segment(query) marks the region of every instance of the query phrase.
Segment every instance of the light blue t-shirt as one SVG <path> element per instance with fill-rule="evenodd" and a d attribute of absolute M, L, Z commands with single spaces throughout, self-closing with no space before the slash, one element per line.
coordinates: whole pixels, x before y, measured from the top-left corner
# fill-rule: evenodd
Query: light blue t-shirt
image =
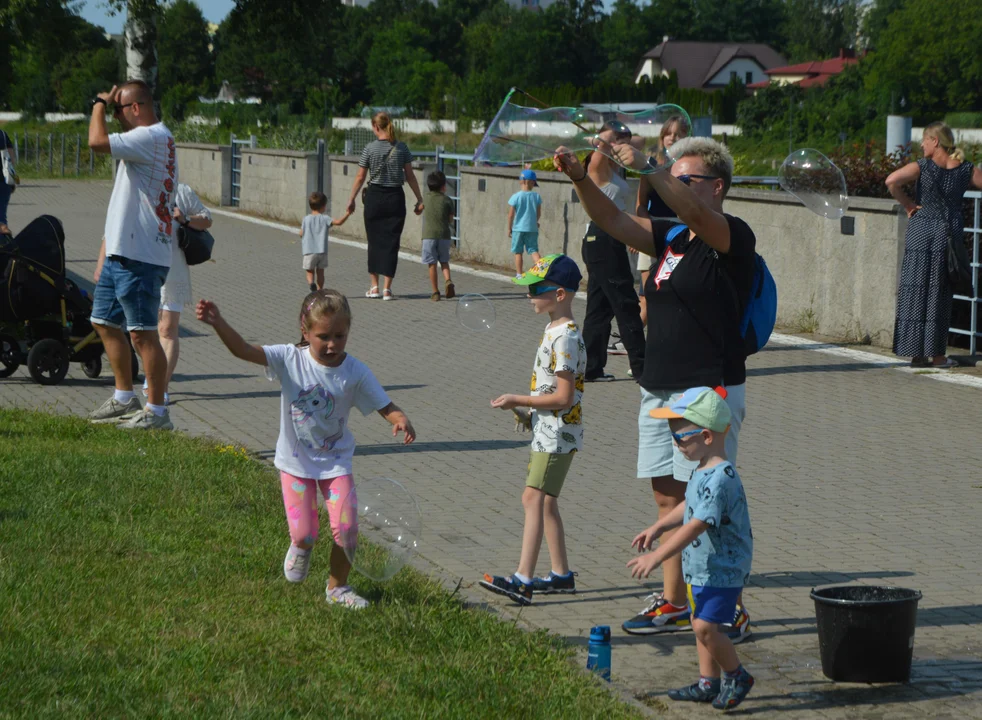
<path fill-rule="evenodd" d="M 687 485 L 685 519 L 686 523 L 696 518 L 710 525 L 708 529 L 682 551 L 683 576 L 686 583 L 697 586 L 726 587 L 744 587 L 748 581 L 752 562 L 753 540 L 747 500 L 742 483 L 732 463 L 724 462 L 712 468 L 695 471 Z"/>
<path fill-rule="evenodd" d="M 329 230 L 332 225 L 332 218 L 325 214 L 309 214 L 302 219 L 302 254 L 306 255 L 313 254 L 324 254 L 328 252 L 328 244 Z"/>
<path fill-rule="evenodd" d="M 538 232 L 537 208 L 542 204 L 541 196 L 536 191 L 520 191 L 513 194 L 507 203 L 516 209 L 512 227 L 512 232 Z"/>

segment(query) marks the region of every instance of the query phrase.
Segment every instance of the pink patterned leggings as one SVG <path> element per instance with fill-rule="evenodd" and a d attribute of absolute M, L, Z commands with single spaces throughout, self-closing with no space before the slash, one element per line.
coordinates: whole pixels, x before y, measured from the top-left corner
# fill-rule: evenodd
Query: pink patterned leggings
<path fill-rule="evenodd" d="M 299 478 L 281 471 L 281 482 L 284 502 L 291 539 L 295 545 L 310 548 L 316 543 L 319 533 L 319 520 L 316 500 L 317 496 L 316 489 L 319 484 L 327 508 L 333 537 L 336 543 L 341 544 L 341 531 L 353 526 L 357 529 L 357 514 L 347 518 L 348 512 L 341 512 L 347 497 L 355 494 L 353 475 L 348 475 L 322 480 Z M 351 508 L 357 508 L 357 499 L 352 497 Z"/>

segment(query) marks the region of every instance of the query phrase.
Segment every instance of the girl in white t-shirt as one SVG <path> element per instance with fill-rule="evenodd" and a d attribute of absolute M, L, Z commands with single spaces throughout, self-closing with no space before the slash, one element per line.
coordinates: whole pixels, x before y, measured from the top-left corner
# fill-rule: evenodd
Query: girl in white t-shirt
<path fill-rule="evenodd" d="M 353 406 L 366 415 L 375 410 L 393 426 L 393 435 L 403 432 L 406 445 L 415 440 L 415 430 L 406 415 L 390 399 L 367 366 L 345 352 L 352 315 L 347 299 L 337 291 L 325 289 L 312 292 L 304 299 L 299 318 L 302 340 L 297 344 L 261 346 L 248 344 L 223 318 L 214 302 L 200 300 L 195 311 L 198 319 L 214 327 L 219 337 L 235 357 L 264 366 L 269 380 L 279 379 L 282 386 L 280 430 L 273 464 L 280 470 L 283 496 L 292 543 L 284 561 L 284 573 L 289 582 L 301 582 L 307 577 L 311 550 L 318 537 L 319 523 L 316 502 L 317 486 L 324 497 L 335 542 L 331 550 L 327 600 L 360 610 L 369 604 L 346 584 L 351 566 L 340 543 L 342 525 L 358 519 L 342 517 L 342 508 L 348 495 L 355 492 L 352 471 L 355 441 L 346 421 Z"/>

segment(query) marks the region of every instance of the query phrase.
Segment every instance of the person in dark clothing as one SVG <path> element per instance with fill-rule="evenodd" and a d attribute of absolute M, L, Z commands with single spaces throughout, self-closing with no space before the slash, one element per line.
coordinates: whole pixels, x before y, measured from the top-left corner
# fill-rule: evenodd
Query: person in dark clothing
<path fill-rule="evenodd" d="M 583 337 L 587 351 L 587 364 L 585 378 L 587 382 L 601 382 L 613 380 L 614 376 L 605 371 L 612 320 L 616 318 L 624 348 L 628 355 L 632 377 L 639 379 L 644 369 L 645 340 L 638 296 L 634 288 L 633 272 L 626 246 L 591 221 L 582 244 L 582 255 L 588 271 L 587 306 L 583 328 Z M 629 201 L 629 187 L 619 173 L 619 166 L 610 158 L 613 142 L 627 142 L 632 135 L 622 126 L 618 128 L 605 124 L 596 138 L 597 150 L 586 158 L 585 167 L 587 174 L 605 196 L 611 199 L 620 211 L 626 211 Z"/>

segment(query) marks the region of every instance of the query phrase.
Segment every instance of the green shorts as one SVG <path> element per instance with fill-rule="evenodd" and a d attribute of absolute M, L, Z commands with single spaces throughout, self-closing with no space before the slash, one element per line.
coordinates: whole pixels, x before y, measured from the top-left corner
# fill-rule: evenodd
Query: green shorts
<path fill-rule="evenodd" d="M 528 473 L 525 486 L 538 489 L 551 496 L 558 497 L 561 491 L 575 453 L 558 454 L 532 451 L 528 468 Z"/>

